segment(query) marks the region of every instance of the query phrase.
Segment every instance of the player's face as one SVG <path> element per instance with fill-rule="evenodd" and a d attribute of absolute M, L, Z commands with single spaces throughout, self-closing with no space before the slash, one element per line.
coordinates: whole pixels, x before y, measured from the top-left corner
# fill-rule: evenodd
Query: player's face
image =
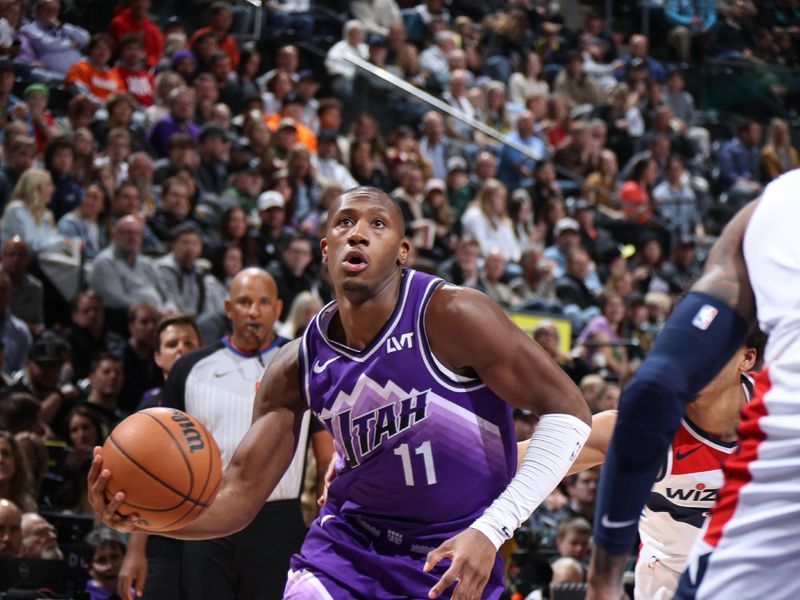
<path fill-rule="evenodd" d="M 755 362 L 756 356 L 755 350 L 751 348 L 740 348 L 716 376 L 702 389 L 697 398 L 707 397 L 712 399 L 731 386 L 739 386 L 741 383 L 741 373 L 746 372 L 753 368 Z"/>
<path fill-rule="evenodd" d="M 345 292 L 357 293 L 368 298 L 372 296 L 406 261 L 409 251 L 409 244 L 404 238 L 404 228 L 399 210 L 388 199 L 367 193 L 360 195 L 345 195 L 333 206 L 328 221 L 327 237 L 321 241 L 323 262 L 327 263 L 329 272 L 335 287 L 340 287 Z"/>
<path fill-rule="evenodd" d="M 160 345 L 154 355 L 154 360 L 164 373 L 166 378 L 175 362 L 183 355 L 199 347 L 200 343 L 194 328 L 188 325 L 174 324 L 167 327 L 161 332 L 160 339 Z"/>

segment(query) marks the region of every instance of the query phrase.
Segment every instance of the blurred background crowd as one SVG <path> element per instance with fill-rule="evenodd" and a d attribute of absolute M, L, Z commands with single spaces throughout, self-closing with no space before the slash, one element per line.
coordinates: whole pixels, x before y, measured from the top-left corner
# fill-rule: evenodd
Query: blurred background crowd
<path fill-rule="evenodd" d="M 284 309 L 275 328 L 286 338 L 298 337 L 315 311 L 332 298 L 318 245 L 331 199 L 357 185 L 374 186 L 397 198 L 405 214 L 414 267 L 484 292 L 504 307 L 578 383 L 594 412 L 615 408 L 620 388 L 636 369 L 675 302 L 700 273 L 709 247 L 732 214 L 781 173 L 800 166 L 795 144 L 800 77 L 800 4 L 795 0 L 646 0 L 642 3 L 518 0 L 217 1 L 191 0 L 0 0 L 0 200 L 2 255 L 0 277 L 0 499 L 0 555 L 56 558 L 72 551 L 94 588 L 111 590 L 125 550 L 124 541 L 105 531 L 83 538 L 92 528 L 83 485 L 92 447 L 163 384 L 164 366 L 160 320 L 181 315 L 193 316 L 201 344 L 222 338 L 231 327 L 223 305 L 231 280 L 243 267 L 258 266 L 273 274 Z M 518 534 L 509 552 L 509 594 L 535 595 L 551 581 L 582 581 L 588 558 L 597 471 L 571 476 Z M 515 413 L 519 437 L 529 437 L 533 416 Z"/>

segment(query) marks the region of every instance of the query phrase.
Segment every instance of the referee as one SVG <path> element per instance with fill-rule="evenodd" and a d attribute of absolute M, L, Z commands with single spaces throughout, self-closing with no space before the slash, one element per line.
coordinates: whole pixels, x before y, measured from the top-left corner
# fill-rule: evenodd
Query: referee
<path fill-rule="evenodd" d="M 162 390 L 162 405 L 183 410 L 202 421 L 213 435 L 221 451 L 223 467 L 227 466 L 239 442 L 250 427 L 255 393 L 266 366 L 286 340 L 275 335 L 273 328 L 282 308 L 275 282 L 268 273 L 260 269 L 250 268 L 240 272 L 233 281 L 224 307 L 232 325 L 232 334 L 222 340 L 183 356 L 175 364 Z M 183 595 L 188 600 L 274 600 L 282 597 L 291 555 L 299 550 L 306 532 L 301 512 L 300 498 L 311 414 L 307 411 L 303 418 L 296 451 L 289 468 L 256 518 L 243 530 L 230 536 L 211 540 L 183 542 L 181 576 Z"/>

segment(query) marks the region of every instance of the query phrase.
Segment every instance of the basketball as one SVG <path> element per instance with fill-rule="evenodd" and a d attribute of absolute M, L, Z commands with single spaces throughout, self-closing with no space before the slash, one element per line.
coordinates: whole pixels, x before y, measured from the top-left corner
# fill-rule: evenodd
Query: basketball
<path fill-rule="evenodd" d="M 200 421 L 177 409 L 163 408 L 151 408 L 136 413 L 126 418 L 114 428 L 103 446 L 103 467 L 110 470 L 111 474 L 106 490 L 109 499 L 122 490 L 126 497 L 118 512 L 123 515 L 135 514 L 139 517 L 138 528 L 149 531 L 167 531 L 183 527 L 201 515 L 212 504 L 222 480 L 222 470 L 220 453 L 215 440 Z"/>

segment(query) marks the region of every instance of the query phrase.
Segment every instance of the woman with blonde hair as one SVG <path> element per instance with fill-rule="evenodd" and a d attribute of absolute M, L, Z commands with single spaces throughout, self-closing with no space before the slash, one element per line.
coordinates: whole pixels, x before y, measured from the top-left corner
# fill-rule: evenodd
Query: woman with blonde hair
<path fill-rule="evenodd" d="M 521 254 L 521 249 L 517 242 L 512 222 L 508 215 L 507 208 L 507 188 L 498 179 L 488 179 L 479 191 L 476 199 L 473 203 L 465 212 L 462 218 L 463 234 L 474 237 L 479 243 L 482 255 L 486 256 L 492 249 L 499 249 L 505 260 L 517 262 Z"/>
<path fill-rule="evenodd" d="M 55 187 L 50 174 L 44 169 L 32 168 L 25 171 L 21 176 L 11 195 L 10 200 L 4 211 L 2 221 L 2 239 L 6 240 L 14 236 L 20 236 L 26 243 L 31 252 L 35 254 L 48 250 L 67 250 L 64 238 L 57 233 L 52 213 L 47 207 L 55 191 Z"/>
<path fill-rule="evenodd" d="M 294 339 L 302 335 L 311 319 L 322 307 L 322 303 L 317 295 L 310 291 L 304 291 L 297 295 L 292 303 L 286 319 L 284 323 L 279 329 L 278 333 L 283 337 L 289 339 Z"/>
<path fill-rule="evenodd" d="M 586 178 L 582 190 L 582 197 L 589 201 L 610 216 L 618 218 L 622 216 L 619 203 L 616 198 L 617 188 L 619 187 L 618 176 L 618 163 L 616 154 L 611 149 L 605 149 L 600 152 L 598 170 L 593 172 Z"/>
<path fill-rule="evenodd" d="M 773 118 L 769 124 L 767 132 L 766 143 L 761 150 L 761 158 L 763 173 L 767 181 L 771 180 L 784 173 L 800 166 L 800 154 L 791 144 L 790 130 L 787 123 L 779 118 Z"/>

